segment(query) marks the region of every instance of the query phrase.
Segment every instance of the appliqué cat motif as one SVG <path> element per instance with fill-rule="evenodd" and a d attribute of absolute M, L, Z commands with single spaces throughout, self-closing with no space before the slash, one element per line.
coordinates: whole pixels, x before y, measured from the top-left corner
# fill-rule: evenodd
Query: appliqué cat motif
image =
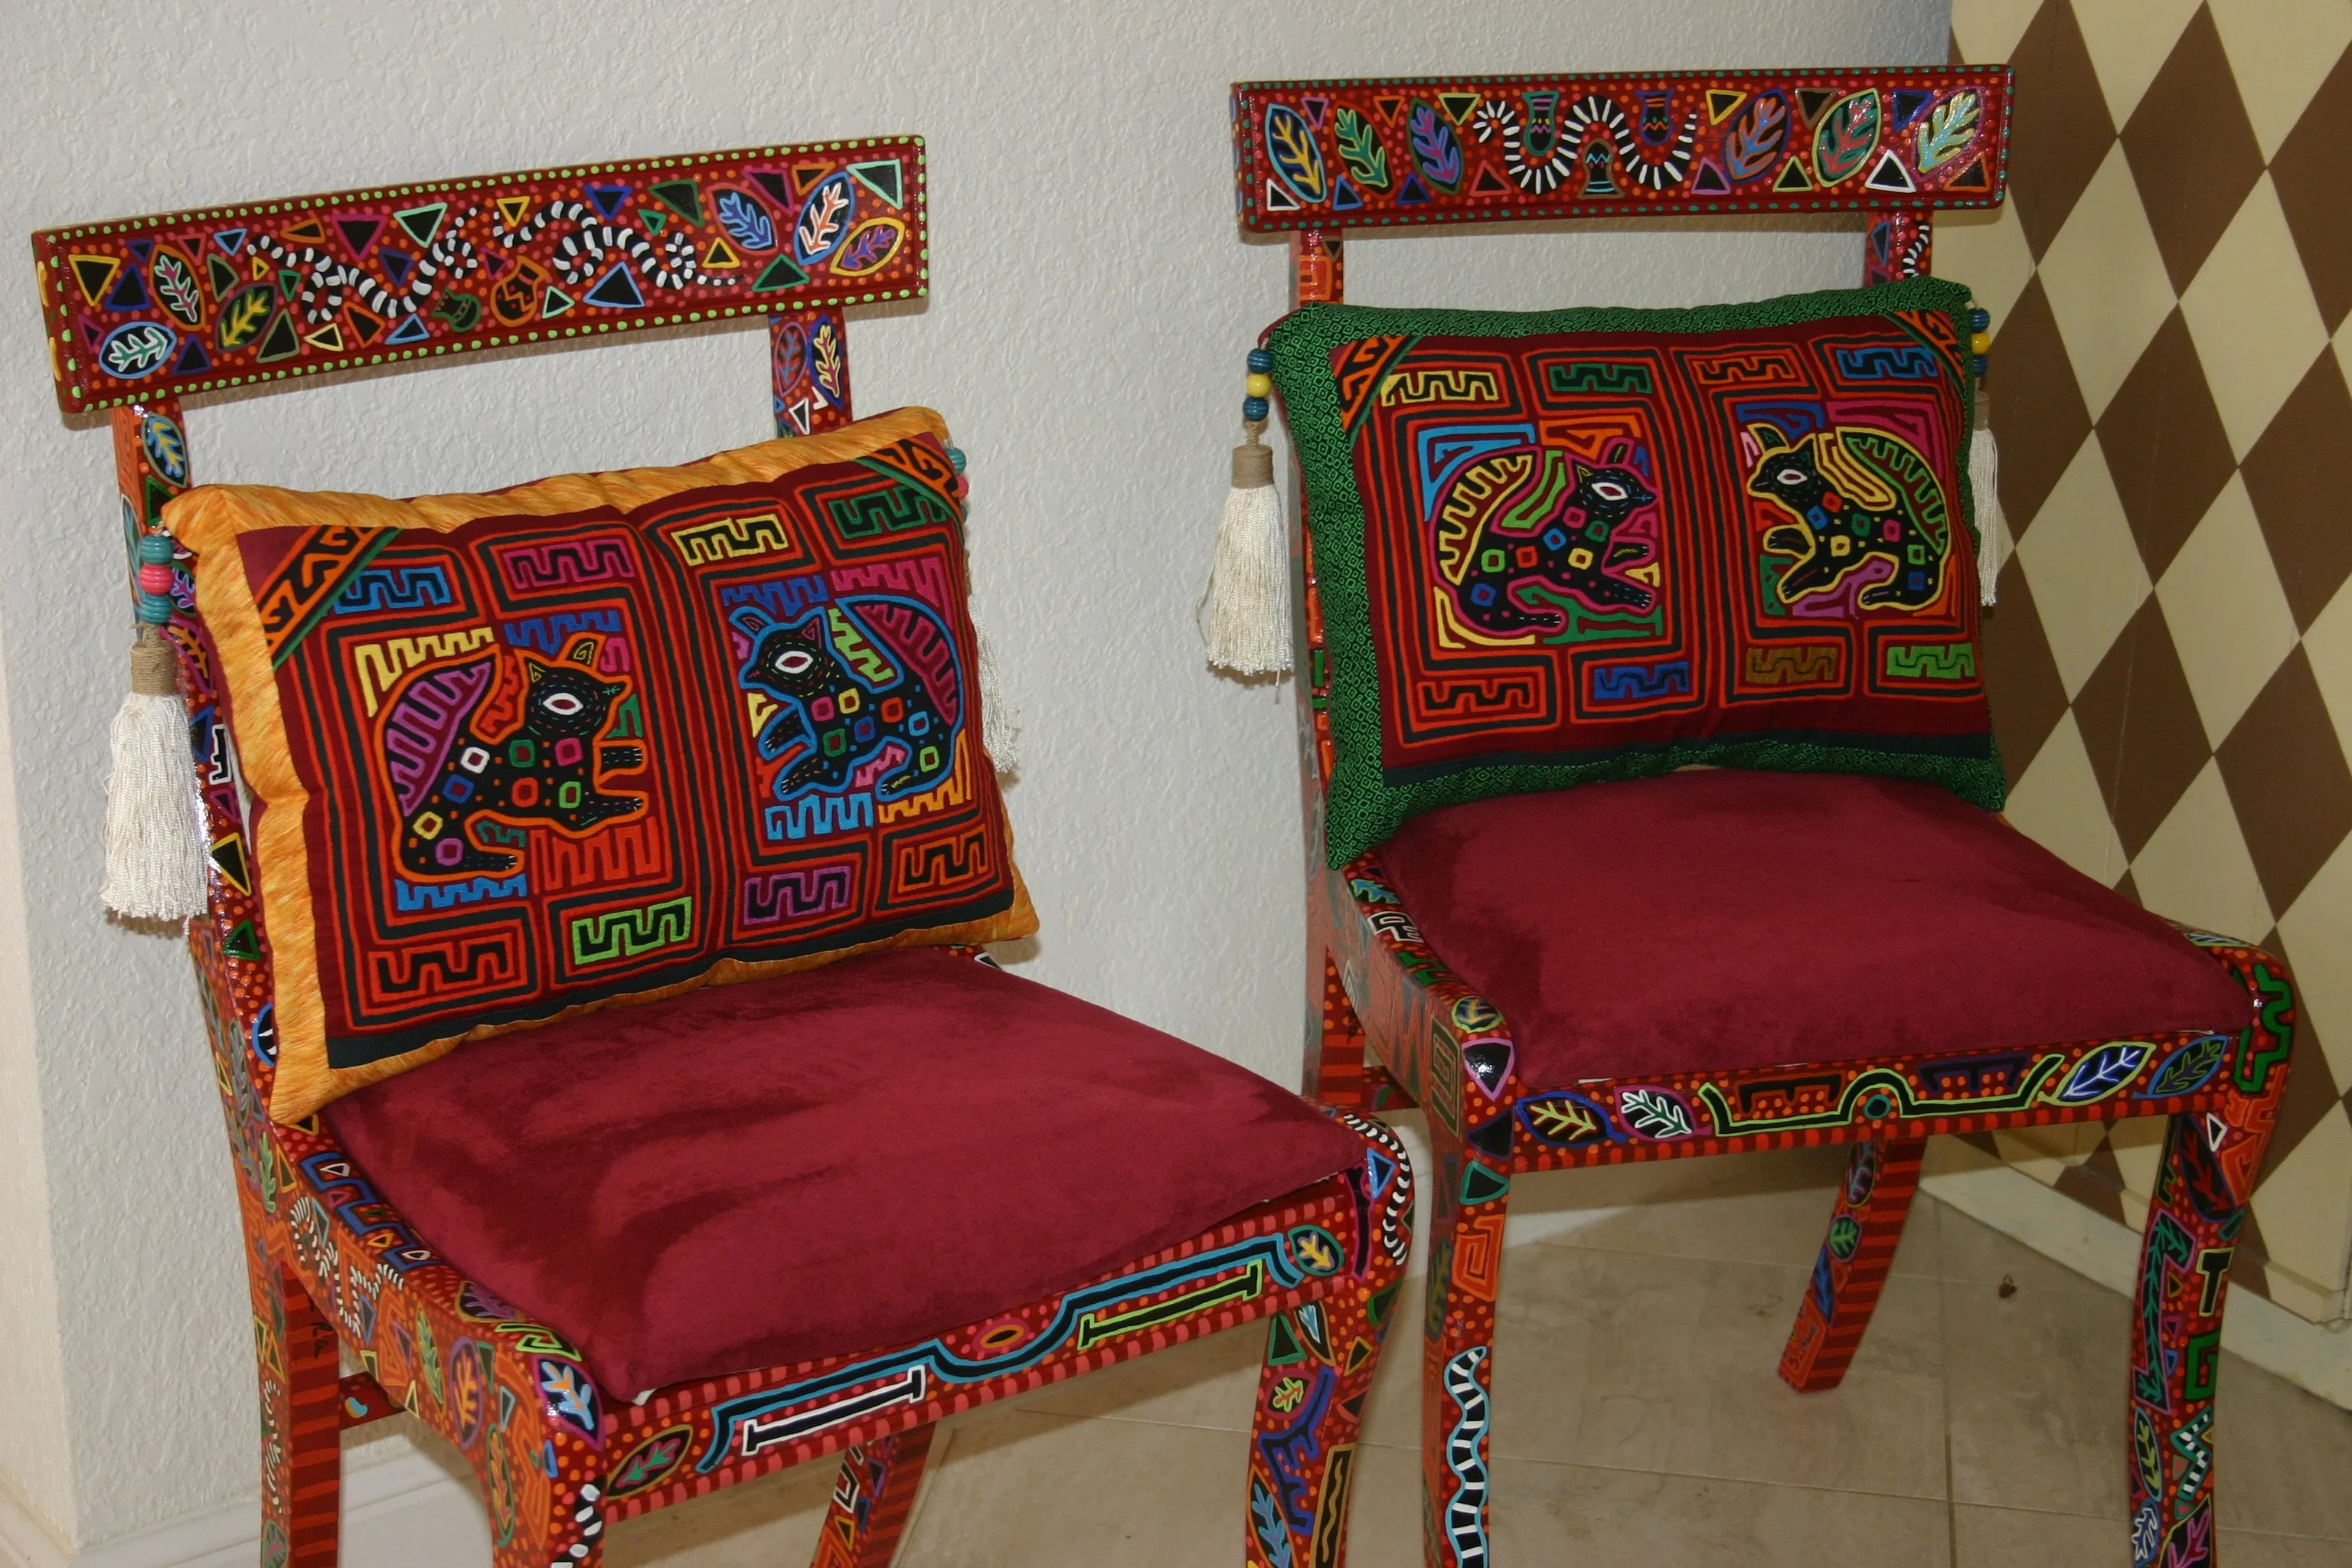
<path fill-rule="evenodd" d="M 1888 575 L 1862 586 L 1855 601 L 1863 608 L 1925 609 L 1940 601 L 1949 552 L 1949 507 L 1927 460 L 1907 443 L 1885 431 L 1847 426 L 1811 433 L 1791 443 L 1777 426 L 1759 423 L 1748 430 L 1757 450 L 1746 488 L 1748 494 L 1768 500 L 1799 521 L 1772 526 L 1761 541 L 1766 552 L 1795 558 L 1781 575 L 1776 591 L 1785 605 L 1833 589 L 1870 562 L 1885 561 Z"/>
<path fill-rule="evenodd" d="M 951 640 L 932 612 L 909 601 L 871 598 L 849 606 L 835 602 L 780 623 L 754 605 L 739 607 L 730 620 L 751 649 L 737 672 L 742 687 L 774 700 L 774 710 L 760 727 L 756 746 L 763 761 L 784 760 L 771 786 L 777 801 L 787 801 L 807 790 L 868 792 L 887 801 L 931 788 L 954 770 L 956 722 L 948 717 L 948 704 L 961 710 Z M 917 643 L 930 669 L 884 644 L 860 616 L 889 622 L 899 644 Z"/>
<path fill-rule="evenodd" d="M 1540 585 L 1561 592 L 1596 611 L 1647 613 L 1656 601 L 1656 589 L 1633 575 L 1656 553 L 1651 540 L 1616 537 L 1622 525 L 1658 498 L 1625 459 L 1624 443 L 1620 442 L 1606 466 L 1591 466 L 1557 448 L 1527 447 L 1488 452 L 1474 459 L 1450 480 L 1434 511 L 1439 570 L 1454 585 L 1454 600 L 1464 621 L 1487 633 L 1554 632 L 1567 625 L 1567 613 L 1555 605 L 1520 597 L 1528 587 Z"/>
<path fill-rule="evenodd" d="M 398 858 L 408 875 L 427 878 L 507 872 L 519 857 L 478 845 L 472 831 L 476 820 L 489 817 L 509 824 L 546 824 L 574 837 L 645 808 L 644 795 L 604 793 L 604 774 L 642 771 L 645 758 L 640 745 L 604 742 L 632 689 L 627 678 L 607 680 L 594 672 L 604 639 L 586 636 L 573 640 L 561 662 L 520 654 L 527 686 L 519 723 L 502 735 L 478 731 L 473 719 L 498 683 L 499 656 L 493 652 L 464 663 L 421 671 L 389 703 L 383 731 L 386 767 L 402 816 Z M 628 733 L 642 732 L 633 700 L 627 701 Z"/>

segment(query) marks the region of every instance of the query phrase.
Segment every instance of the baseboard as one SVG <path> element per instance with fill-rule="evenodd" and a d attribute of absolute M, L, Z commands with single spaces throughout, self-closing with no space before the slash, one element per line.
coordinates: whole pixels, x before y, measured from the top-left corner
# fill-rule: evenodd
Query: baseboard
<path fill-rule="evenodd" d="M 2127 1226 L 2105 1217 L 2032 1177 L 1954 1140 L 1938 1138 L 1931 1142 L 1922 1191 L 2091 1279 L 2127 1296 L 2133 1293 L 2141 1238 Z M 2246 1289 L 2235 1289 L 2229 1295 L 2222 1331 L 2222 1348 L 2338 1406 L 2352 1410 L 2352 1329 L 2317 1325 Z"/>
<path fill-rule="evenodd" d="M 476 1490 L 433 1458 L 403 1442 L 370 1461 L 347 1463 L 344 1481 L 343 1568 L 413 1568 L 419 1563 L 488 1563 L 491 1554 L 487 1520 Z M 259 1502 L 257 1494 L 76 1552 L 69 1552 L 4 1489 L 0 1489 L 0 1568 L 252 1568 L 258 1560 Z"/>

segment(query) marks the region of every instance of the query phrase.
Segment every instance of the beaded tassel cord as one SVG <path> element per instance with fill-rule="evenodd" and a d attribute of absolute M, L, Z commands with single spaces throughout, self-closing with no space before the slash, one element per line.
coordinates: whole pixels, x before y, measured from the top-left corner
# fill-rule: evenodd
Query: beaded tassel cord
<path fill-rule="evenodd" d="M 1205 603 L 1204 637 L 1210 664 L 1244 675 L 1277 674 L 1292 668 L 1287 548 L 1273 474 L 1273 453 L 1262 439 L 1269 410 L 1271 355 L 1262 348 L 1250 352 L 1244 415 L 1247 440 L 1232 452 L 1232 482 L 1219 531 Z"/>
<path fill-rule="evenodd" d="M 176 682 L 176 655 L 159 629 L 171 617 L 172 539 L 163 534 L 147 534 L 139 541 L 141 633 L 131 653 L 131 688 L 113 720 L 105 834 L 107 865 L 102 900 L 117 916 L 178 922 L 205 909 L 205 844 L 187 720 Z"/>

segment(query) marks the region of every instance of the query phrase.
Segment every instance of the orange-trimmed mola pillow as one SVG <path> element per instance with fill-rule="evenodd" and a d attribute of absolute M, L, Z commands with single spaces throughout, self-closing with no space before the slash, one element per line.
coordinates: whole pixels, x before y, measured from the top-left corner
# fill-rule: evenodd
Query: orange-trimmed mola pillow
<path fill-rule="evenodd" d="M 494 493 L 411 500 L 214 485 L 167 506 L 166 526 L 195 556 L 196 595 L 247 789 L 279 1040 L 269 1112 L 282 1121 L 477 1038 L 599 1006 L 801 969 L 875 947 L 1007 940 L 1035 929 L 982 731 L 959 492 L 938 415 L 908 408 L 818 437 L 772 441 L 677 468 L 559 477 Z"/>

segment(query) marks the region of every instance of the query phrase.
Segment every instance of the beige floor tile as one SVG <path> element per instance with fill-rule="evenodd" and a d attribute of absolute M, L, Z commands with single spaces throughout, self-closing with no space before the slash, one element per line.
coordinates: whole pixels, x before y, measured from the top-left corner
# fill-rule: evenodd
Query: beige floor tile
<path fill-rule="evenodd" d="M 2116 1293 L 1951 1207 L 1937 1203 L 1942 1275 L 1947 1281 L 1979 1283 L 1995 1288 L 2005 1277 L 2013 1282 L 2021 1292 L 2089 1293 L 2112 1299 Z M 1964 1292 L 1951 1299 L 1967 1303 L 1976 1298 Z M 1923 1206 L 1936 1200 L 1923 1197 L 1919 1202 Z"/>
<path fill-rule="evenodd" d="M 2128 1528 L 2125 1521 L 1962 1504 L 1952 1509 L 1952 1534 L 1956 1545 L 1955 1568 L 2081 1568 L 2089 1564 L 2119 1564 L 2130 1561 Z"/>
<path fill-rule="evenodd" d="M 2220 1559 L 2231 1568 L 2352 1568 L 2352 1543 L 2323 1539 L 2268 1534 L 2223 1529 L 2219 1534 Z"/>
<path fill-rule="evenodd" d="M 813 1556 L 838 1468 L 836 1460 L 826 1458 L 771 1475 L 694 1501 L 609 1525 L 604 1561 L 606 1568 L 769 1568 L 806 1563 Z"/>
<path fill-rule="evenodd" d="M 1977 1280 L 1946 1282 L 1944 1306 L 1953 1501 L 2120 1520 L 2126 1516 L 2125 1472 L 2129 1301 L 2115 1293 L 2026 1289 L 2004 1300 Z"/>
<path fill-rule="evenodd" d="M 2232 1354 L 2225 1353 L 2216 1394 L 2216 1495 L 2220 1521 L 2225 1529 L 2330 1538 L 2352 1543 L 2352 1413 L 2316 1398 Z"/>
<path fill-rule="evenodd" d="M 1890 1279 L 1869 1337 L 1841 1389 L 1801 1396 L 1779 1381 L 1777 1362 L 1810 1274 L 1805 1268 L 1540 1246 L 1515 1250 L 1506 1267 L 1496 1342 L 1496 1457 L 1940 1498 L 1945 1483 L 1937 1285 L 1907 1277 Z M 1375 1441 L 1411 1443 L 1418 1429 L 1412 1400 L 1369 1410 Z"/>
<path fill-rule="evenodd" d="M 1495 1466 L 1494 1560 L 1503 1568 L 1534 1568 L 1572 1562 L 1579 1568 L 1757 1568 L 1761 1565 L 1931 1568 L 1950 1563 L 1946 1510 L 1938 1500 L 1506 1460 Z M 1414 1558 L 1380 1558 L 1403 1568 Z"/>
<path fill-rule="evenodd" d="M 1267 1328 L 1261 1323 L 1243 1326 L 1043 1388 L 1005 1403 L 1010 1406 L 1064 1415 L 1105 1417 L 1237 1431 L 1250 1429 Z"/>
<path fill-rule="evenodd" d="M 1822 1241 L 1848 1159 L 1847 1148 L 1832 1146 L 1673 1162 L 1688 1170 L 1682 1187 L 1587 1226 L 1546 1239 L 1542 1245 L 1691 1258 L 1810 1267 Z M 1916 1203 L 1891 1271 L 1932 1279 L 1937 1273 L 1936 1230 L 1929 1199 Z M 1604 1170 L 1549 1173 L 1517 1179 L 1513 1194 L 1516 1205 L 1525 1189 L 1565 1180 L 1595 1184 L 1630 1166 Z"/>

